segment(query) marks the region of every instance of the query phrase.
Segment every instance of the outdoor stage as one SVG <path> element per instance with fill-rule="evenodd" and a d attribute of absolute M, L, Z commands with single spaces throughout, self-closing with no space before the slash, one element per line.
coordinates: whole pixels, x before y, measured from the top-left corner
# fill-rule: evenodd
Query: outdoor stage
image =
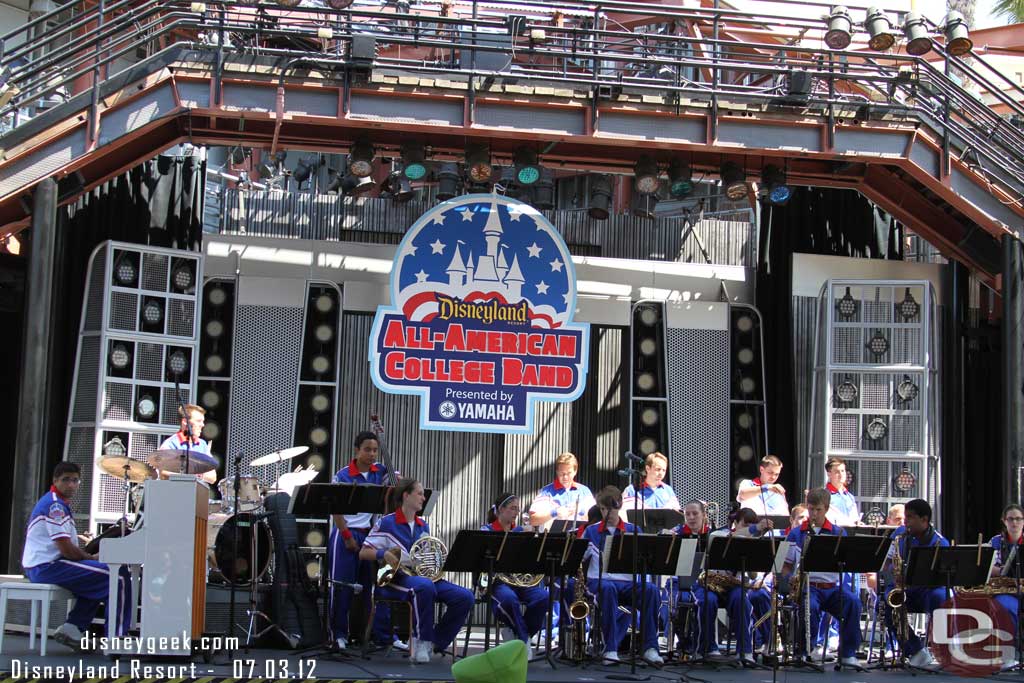
<path fill-rule="evenodd" d="M 12 680 L 144 680 L 199 680 L 209 683 L 223 681 L 310 679 L 344 681 L 452 681 L 450 659 L 438 659 L 426 665 L 411 665 L 405 655 L 394 650 L 390 655 L 374 654 L 363 660 L 356 651 L 351 657 L 326 656 L 300 657 L 290 650 L 252 649 L 247 653 L 240 651 L 230 660 L 226 653 L 217 653 L 210 664 L 195 656 L 194 662 L 180 658 L 122 658 L 116 671 L 114 660 L 97 654 L 78 655 L 51 640 L 45 658 L 39 656 L 37 647 L 30 651 L 26 635 L 8 633 L 4 639 L 4 651 L 0 658 L 0 683 Z M 773 680 L 773 671 L 741 669 L 730 667 L 668 665 L 661 669 L 637 666 L 637 674 L 653 682 L 681 680 L 760 683 Z M 539 660 L 529 666 L 528 680 L 562 682 L 614 680 L 630 670 L 627 664 L 608 667 L 593 664 L 581 669 L 560 661 L 555 669 Z M 791 682 L 833 680 L 864 682 L 869 677 L 879 681 L 898 683 L 929 678 L 929 674 L 894 671 L 858 672 L 854 671 L 834 672 L 830 666 L 824 673 L 788 668 L 779 669 L 775 680 Z M 1021 674 L 1000 674 L 987 680 L 1020 681 Z M 939 672 L 933 680 L 974 680 Z M 480 643 L 472 640 L 469 653 L 479 652 Z M 52 667 L 49 675 L 36 667 Z M 56 667 L 75 667 L 73 672 L 67 668 L 58 673 Z"/>

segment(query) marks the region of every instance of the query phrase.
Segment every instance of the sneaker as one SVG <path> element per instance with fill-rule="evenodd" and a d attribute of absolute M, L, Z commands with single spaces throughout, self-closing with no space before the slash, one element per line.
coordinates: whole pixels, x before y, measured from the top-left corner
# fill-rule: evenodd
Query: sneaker
<path fill-rule="evenodd" d="M 405 652 L 408 652 L 410 649 L 409 644 L 396 638 L 393 641 L 391 645 L 394 649 Z"/>
<path fill-rule="evenodd" d="M 760 648 L 760 652 L 762 656 L 771 656 L 775 654 L 775 650 L 770 643 L 766 643 Z"/>
<path fill-rule="evenodd" d="M 909 662 L 911 666 L 918 668 L 930 670 L 936 670 L 939 668 L 939 664 L 934 658 L 928 649 L 929 648 L 923 648 L 910 657 Z"/>
<path fill-rule="evenodd" d="M 752 664 L 757 663 L 752 652 L 747 652 L 742 654 L 741 659 L 745 662 Z"/>
<path fill-rule="evenodd" d="M 347 649 L 348 645 L 347 639 L 344 637 L 338 637 L 335 642 L 338 650 L 343 650 Z"/>
<path fill-rule="evenodd" d="M 1011 660 L 1003 663 L 1001 667 L 1001 672 L 1006 672 L 1015 669 L 1020 663 L 1016 660 Z"/>
<path fill-rule="evenodd" d="M 649 648 L 643 653 L 642 658 L 648 663 L 654 665 L 661 665 L 665 663 L 659 652 L 656 648 Z"/>
<path fill-rule="evenodd" d="M 54 631 L 53 638 L 56 642 L 80 653 L 85 651 L 81 644 L 82 634 L 78 627 L 70 623 L 64 623 Z"/>
<path fill-rule="evenodd" d="M 843 657 L 839 660 L 842 666 L 850 667 L 860 669 L 861 665 L 857 657 L 855 656 L 849 656 L 847 657 Z"/>
<path fill-rule="evenodd" d="M 505 627 L 500 627 L 499 632 L 500 638 L 502 643 L 506 643 L 511 642 L 517 639 L 516 635 L 514 633 L 511 628 Z"/>
<path fill-rule="evenodd" d="M 415 663 L 429 663 L 434 648 L 432 642 L 426 641 L 416 642 L 414 648 L 414 653 L 411 660 Z"/>
<path fill-rule="evenodd" d="M 620 658 L 618 652 L 613 650 L 614 651 L 606 651 L 603 656 L 603 664 L 606 666 L 610 666 L 618 664 L 620 662 Z"/>

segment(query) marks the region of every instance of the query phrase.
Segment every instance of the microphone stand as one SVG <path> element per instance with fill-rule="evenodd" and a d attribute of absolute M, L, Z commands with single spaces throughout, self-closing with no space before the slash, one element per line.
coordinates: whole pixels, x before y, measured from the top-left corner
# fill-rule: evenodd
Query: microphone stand
<path fill-rule="evenodd" d="M 630 674 L 609 674 L 608 679 L 615 680 L 644 681 L 650 680 L 650 676 L 643 676 L 636 674 L 636 666 L 637 654 L 636 650 L 638 634 L 642 639 L 643 634 L 638 632 L 642 629 L 642 624 L 638 624 L 637 601 L 637 594 L 640 584 L 638 575 L 639 547 L 638 542 L 639 528 L 637 523 L 633 523 L 632 574 L 631 611 L 632 636 L 630 643 Z M 623 476 L 627 476 L 634 488 L 634 519 L 639 523 L 639 485 L 640 481 L 637 475 L 641 475 L 644 473 L 633 466 L 632 453 L 627 453 L 627 467 L 620 471 Z"/>
<path fill-rule="evenodd" d="M 235 641 L 232 635 L 235 628 L 235 617 L 237 584 L 233 579 L 230 583 L 229 611 L 228 626 L 228 644 L 229 642 L 228 655 L 229 659 L 233 660 L 234 656 L 234 645 Z M 240 481 L 239 471 L 243 456 L 241 449 L 234 459 L 234 473 L 235 477 L 234 486 L 234 492 L 236 503 L 239 495 Z M 240 526 L 236 523 L 233 527 L 232 532 L 232 558 L 238 558 L 238 546 L 239 542 L 238 535 Z M 248 644 L 246 644 L 246 652 L 248 652 Z"/>
<path fill-rule="evenodd" d="M 176 396 L 179 409 L 184 421 L 184 430 L 186 437 L 185 447 L 181 456 L 181 464 L 179 470 L 180 474 L 187 474 L 190 470 L 190 455 L 193 435 L 188 413 L 185 408 L 180 389 L 180 372 L 173 372 L 174 378 Z"/>

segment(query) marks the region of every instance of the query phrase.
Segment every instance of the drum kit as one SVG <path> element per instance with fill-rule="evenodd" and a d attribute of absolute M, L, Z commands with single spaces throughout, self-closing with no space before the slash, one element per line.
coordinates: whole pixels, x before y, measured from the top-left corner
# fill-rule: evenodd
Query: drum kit
<path fill-rule="evenodd" d="M 291 493 L 296 486 L 308 483 L 316 477 L 317 470 L 300 468 L 282 475 L 270 486 L 264 485 L 258 475 L 240 474 L 226 477 L 210 488 L 209 514 L 207 524 L 207 543 L 208 575 L 211 580 L 242 585 L 255 581 L 269 580 L 274 548 L 270 526 L 260 514 L 266 496 L 277 492 Z M 181 449 L 161 449 L 153 452 L 144 461 L 125 456 L 103 455 L 97 463 L 102 471 L 122 480 L 125 494 L 124 513 L 120 522 L 118 536 L 127 534 L 126 525 L 130 515 L 135 514 L 135 529 L 140 526 L 144 511 L 143 485 L 146 480 L 159 478 L 159 471 L 180 472 L 184 461 Z M 249 467 L 263 467 L 284 462 L 305 453 L 309 447 L 300 446 L 278 450 L 256 458 L 249 463 Z M 219 463 L 216 457 L 208 453 L 191 452 L 188 458 L 188 473 L 199 475 L 215 470 Z M 219 491 L 220 499 L 214 497 L 214 490 Z"/>

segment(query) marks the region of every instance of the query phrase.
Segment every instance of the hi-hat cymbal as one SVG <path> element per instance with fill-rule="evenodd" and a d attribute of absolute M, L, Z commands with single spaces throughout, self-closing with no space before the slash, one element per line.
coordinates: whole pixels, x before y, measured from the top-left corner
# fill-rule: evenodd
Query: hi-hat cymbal
<path fill-rule="evenodd" d="M 148 456 L 147 463 L 158 469 L 175 473 L 180 472 L 185 451 L 181 449 L 166 448 L 155 451 Z M 200 474 L 217 469 L 219 462 L 212 454 L 190 451 L 189 456 L 188 474 Z"/>
<path fill-rule="evenodd" d="M 105 472 L 120 479 L 124 479 L 127 468 L 127 477 L 129 481 L 137 483 L 156 478 L 156 471 L 147 463 L 124 456 L 104 456 L 98 462 L 99 467 Z"/>
<path fill-rule="evenodd" d="M 259 466 L 271 464 L 294 458 L 308 451 L 308 446 L 297 446 L 278 450 L 257 458 L 249 463 L 250 466 Z"/>

